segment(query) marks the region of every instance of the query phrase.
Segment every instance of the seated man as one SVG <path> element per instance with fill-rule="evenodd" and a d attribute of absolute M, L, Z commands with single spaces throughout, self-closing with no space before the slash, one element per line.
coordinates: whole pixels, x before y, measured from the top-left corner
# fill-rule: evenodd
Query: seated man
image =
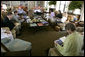
<path fill-rule="evenodd" d="M 32 19 L 33 19 L 33 10 L 29 10 L 28 12 L 28 16 Z"/>
<path fill-rule="evenodd" d="M 83 40 L 84 40 L 84 27 L 77 27 L 76 31 L 79 32 L 83 36 Z M 82 51 L 84 51 L 84 44 L 83 44 Z M 83 43 L 85 43 L 83 42 Z"/>
<path fill-rule="evenodd" d="M 58 26 L 61 26 L 59 27 L 63 30 L 65 30 L 65 26 L 67 18 L 66 15 L 66 13 L 63 13 L 63 17 L 60 19 L 61 20 L 56 22 Z"/>
<path fill-rule="evenodd" d="M 16 26 L 18 25 L 16 25 L 11 21 L 13 17 L 11 12 L 8 12 L 6 17 L 4 18 L 3 23 L 3 27 L 9 27 L 11 31 L 15 30 L 16 32 L 20 29 Z"/>
<path fill-rule="evenodd" d="M 19 19 L 20 23 L 22 23 L 26 20 L 23 18 L 23 14 L 19 14 Z"/>
<path fill-rule="evenodd" d="M 59 10 L 57 15 L 55 16 L 61 19 L 62 18 L 62 14 L 60 10 Z"/>
<path fill-rule="evenodd" d="M 20 7 L 19 7 L 18 11 L 18 15 L 19 14 L 27 13 Z"/>
<path fill-rule="evenodd" d="M 13 22 L 11 22 L 12 17 L 12 13 L 10 11 L 8 14 L 7 12 L 7 16 L 4 18 L 3 23 L 4 28 L 5 27 L 9 27 L 11 31 L 15 26 Z"/>
<path fill-rule="evenodd" d="M 20 19 L 19 21 L 19 17 L 17 11 L 14 11 L 13 18 L 11 21 L 15 24 L 18 30 L 17 29 L 17 34 L 20 34 L 21 24 Z"/>
<path fill-rule="evenodd" d="M 14 11 L 13 17 L 13 21 L 18 22 L 20 23 L 19 18 L 18 12 L 16 11 Z"/>
<path fill-rule="evenodd" d="M 55 47 L 59 52 L 60 53 L 64 56 L 80 56 L 81 51 L 83 46 L 83 37 L 77 32 L 76 31 L 76 27 L 73 25 L 75 24 L 69 23 L 68 24 L 67 23 L 65 27 L 66 29 L 69 34 L 66 38 L 64 42 L 63 41 L 63 46 L 62 46 L 58 44 L 55 45 Z M 49 53 L 51 54 L 51 49 Z"/>

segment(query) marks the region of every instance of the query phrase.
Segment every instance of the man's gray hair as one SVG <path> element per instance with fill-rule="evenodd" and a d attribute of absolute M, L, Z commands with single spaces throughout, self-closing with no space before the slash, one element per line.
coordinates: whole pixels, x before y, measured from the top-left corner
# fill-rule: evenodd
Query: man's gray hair
<path fill-rule="evenodd" d="M 67 25 L 66 23 L 65 29 L 68 30 L 75 31 L 76 30 L 76 26 L 72 23 L 68 23 Z"/>

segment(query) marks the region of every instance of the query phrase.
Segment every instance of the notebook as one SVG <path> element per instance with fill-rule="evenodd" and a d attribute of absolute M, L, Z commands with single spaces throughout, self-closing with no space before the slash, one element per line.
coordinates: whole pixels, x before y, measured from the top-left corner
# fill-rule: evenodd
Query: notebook
<path fill-rule="evenodd" d="M 43 24 L 41 23 L 37 23 L 38 26 L 43 26 Z"/>
<path fill-rule="evenodd" d="M 57 43 L 62 46 L 63 46 L 63 42 L 65 41 L 66 37 L 65 36 L 60 38 L 59 39 L 54 41 L 55 45 Z"/>
<path fill-rule="evenodd" d="M 31 23 L 30 25 L 31 27 L 36 26 L 38 25 L 35 23 Z"/>

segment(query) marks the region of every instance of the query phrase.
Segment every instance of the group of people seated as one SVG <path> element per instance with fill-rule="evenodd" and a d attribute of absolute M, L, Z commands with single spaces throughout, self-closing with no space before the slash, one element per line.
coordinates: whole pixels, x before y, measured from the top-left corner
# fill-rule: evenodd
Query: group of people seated
<path fill-rule="evenodd" d="M 65 13 L 61 13 L 60 9 L 59 11 L 55 11 L 52 9 L 51 8 L 49 15 L 48 19 L 47 17 L 48 21 L 50 21 L 51 24 L 56 31 L 56 28 L 59 28 L 59 30 L 65 30 L 65 25 L 70 22 L 73 23 L 78 24 L 76 23 L 81 23 L 81 22 L 84 23 L 83 21 L 80 21 L 80 15 L 76 15 L 64 12 Z M 82 24 L 82 25 L 83 25 L 84 24 Z"/>
<path fill-rule="evenodd" d="M 50 11 L 50 15 L 52 18 L 56 18 L 61 20 L 61 23 L 64 18 L 66 22 L 67 21 L 70 21 L 68 22 L 73 21 L 74 22 L 79 21 L 79 17 L 81 16 L 77 15 L 64 12 L 62 14 L 60 10 L 58 11 L 54 11 L 52 8 Z"/>
<path fill-rule="evenodd" d="M 21 23 L 16 21 L 15 16 L 13 17 L 13 14 L 11 12 L 8 12 L 7 15 L 4 17 L 2 16 L 3 19 L 2 19 L 2 21 L 1 21 L 1 27 L 8 27 L 12 31 L 12 30 L 15 30 L 17 32 L 18 35 L 20 33 L 20 29 L 21 29 Z M 13 20 L 16 22 L 13 22 Z M 13 19 L 14 18 L 14 19 Z M 17 19 L 18 20 L 18 19 Z"/>
<path fill-rule="evenodd" d="M 1 13 L 1 27 L 9 27 L 10 30 L 15 30 L 17 35 L 21 34 L 20 33 L 20 32 L 22 25 L 23 22 L 27 21 L 28 17 L 27 10 L 26 12 L 23 8 L 19 7 L 20 8 L 15 9 L 17 8 L 11 9 L 11 8 L 7 10 L 6 9 L 6 13 L 2 8 Z M 31 16 L 30 15 L 30 17 L 31 17 Z"/>
<path fill-rule="evenodd" d="M 52 9 L 50 12 L 50 20 L 53 22 L 55 22 L 56 20 L 54 20 L 56 16 L 57 17 L 57 22 L 57 23 L 61 23 L 64 25 L 60 26 L 65 28 L 65 29 L 68 33 L 68 35 L 64 38 L 63 42 L 62 40 L 56 41 L 54 42 L 55 46 L 55 47 L 50 49 L 49 52 L 49 54 L 47 55 L 52 56 L 59 56 L 59 55 L 56 51 L 57 49 L 61 55 L 64 56 L 78 56 L 82 54 L 80 54 L 83 49 L 82 50 L 84 43 L 84 34 L 81 33 L 80 35 L 81 30 L 80 32 L 78 29 L 79 33 L 75 30 L 78 30 L 75 28 L 77 28 L 75 24 L 74 23 L 75 22 L 78 20 L 77 17 L 74 16 L 73 19 L 68 16 L 69 17 L 66 17 L 66 13 L 64 13 L 62 14 L 59 10 L 59 13 L 57 14 L 54 13 Z M 10 31 L 12 33 L 14 40 L 13 38 L 13 42 L 12 40 L 11 42 L 9 38 L 4 38 L 1 40 L 4 45 L 11 51 L 16 51 L 27 50 L 31 50 L 31 44 L 32 43 L 28 42 L 18 39 L 16 39 L 16 35 L 20 34 L 22 23 L 23 22 L 27 19 L 24 18 L 26 18 L 26 14 L 25 16 L 26 12 L 21 8 L 19 8 L 19 9 L 14 11 L 14 12 L 9 11 L 6 13 L 2 11 L 1 12 L 1 29 L 2 27 L 1 31 L 5 29 L 5 32 L 1 32 L 4 33 L 10 34 Z M 60 20 L 61 21 L 58 20 L 59 18 Z M 72 22 L 69 21 L 73 21 L 73 23 Z M 30 14 L 32 14 L 31 12 Z M 40 10 L 39 11 L 40 13 Z M 55 53 L 54 51 L 55 50 Z"/>
<path fill-rule="evenodd" d="M 54 48 L 50 48 L 48 55 L 49 56 L 81 56 L 82 55 L 83 57 L 84 53 L 84 48 L 83 50 L 84 44 L 84 25 L 83 27 L 84 23 L 84 22 L 79 20 L 79 16 L 71 14 L 68 14 L 67 12 L 67 15 L 65 11 L 65 13 L 61 13 L 60 9 L 58 12 L 54 12 L 53 10 L 50 10 L 50 13 L 48 18 L 50 21 L 52 26 L 54 26 L 52 24 L 54 24 L 55 29 L 61 29 L 61 27 L 63 31 L 64 30 L 68 32 L 68 35 L 65 37 L 63 37 L 55 41 L 54 42 L 55 47 Z"/>
<path fill-rule="evenodd" d="M 19 39 L 17 39 L 17 35 L 18 36 L 21 34 L 22 24 L 25 20 L 25 15 L 22 15 L 26 13 L 25 12 L 23 9 L 19 8 L 19 10 L 12 11 L 10 8 L 8 11 L 6 9 L 6 13 L 2 8 L 1 13 L 1 44 L 5 46 L 4 47 L 8 49 L 10 52 L 21 51 L 26 51 L 30 52 L 32 47 L 31 44 L 32 46 L 31 42 L 29 42 Z M 1 52 L 4 52 L 4 50 L 5 49 L 1 48 Z M 5 51 L 6 53 L 6 50 Z"/>

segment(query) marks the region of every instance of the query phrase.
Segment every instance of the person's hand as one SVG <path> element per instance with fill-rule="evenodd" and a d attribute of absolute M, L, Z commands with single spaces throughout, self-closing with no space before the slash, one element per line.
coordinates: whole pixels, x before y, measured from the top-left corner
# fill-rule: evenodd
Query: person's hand
<path fill-rule="evenodd" d="M 11 30 L 16 30 L 16 25 L 15 27 Z"/>
<path fill-rule="evenodd" d="M 10 34 L 10 31 L 5 31 L 5 33 Z"/>
<path fill-rule="evenodd" d="M 21 25 L 19 23 L 15 23 L 15 26 Z"/>
<path fill-rule="evenodd" d="M 54 45 L 57 46 L 58 42 L 56 41 L 54 41 Z"/>

